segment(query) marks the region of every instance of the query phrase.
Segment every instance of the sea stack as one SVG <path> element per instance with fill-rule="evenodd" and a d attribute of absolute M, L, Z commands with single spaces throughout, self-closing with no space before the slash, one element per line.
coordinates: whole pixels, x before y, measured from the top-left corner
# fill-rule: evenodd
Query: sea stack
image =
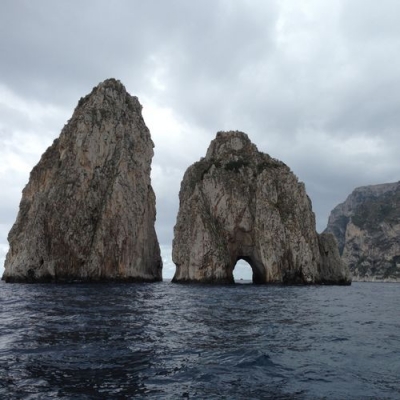
<path fill-rule="evenodd" d="M 130 95 L 118 80 L 109 79 L 95 87 L 90 94 L 80 100 L 71 118 L 63 129 L 60 135 L 46 151 L 31 172 L 29 182 L 23 191 L 17 219 L 8 236 L 10 248 L 6 258 L 3 279 L 9 282 L 77 282 L 116 281 L 160 281 L 162 277 L 162 265 L 159 246 L 154 226 L 156 213 L 155 208 L 155 195 L 151 186 L 150 173 L 154 145 L 141 113 L 142 108 L 137 98 Z"/>
<path fill-rule="evenodd" d="M 326 232 L 334 233 L 339 245 L 339 251 L 344 262 L 348 265 L 354 280 L 369 281 L 400 281 L 400 182 L 358 187 L 349 195 L 345 201 L 334 208 L 330 215 Z"/>
<path fill-rule="evenodd" d="M 237 261 L 243 259 L 249 263 L 253 272 L 253 282 L 258 284 L 273 283 L 300 284 L 351 284 L 349 269 L 341 261 L 336 241 L 331 234 L 318 235 L 316 231 L 315 218 L 304 184 L 300 182 L 285 164 L 259 151 L 244 132 L 219 132 L 208 148 L 206 156 L 188 168 L 183 179 L 179 196 L 180 206 L 174 231 L 173 260 L 177 268 L 172 282 L 234 283 L 233 270 Z"/>

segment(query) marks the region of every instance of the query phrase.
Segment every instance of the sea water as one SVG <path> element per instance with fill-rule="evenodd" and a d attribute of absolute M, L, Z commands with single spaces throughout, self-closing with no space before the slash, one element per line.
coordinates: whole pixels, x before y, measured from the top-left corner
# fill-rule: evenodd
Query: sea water
<path fill-rule="evenodd" d="M 2 282 L 0 288 L 0 399 L 128 399 L 135 398 L 170 399 L 400 399 L 400 284 L 382 283 L 354 283 L 350 286 L 276 286 L 240 285 L 218 286 L 174 284 L 167 282 L 148 284 L 41 285 L 9 284 Z"/>

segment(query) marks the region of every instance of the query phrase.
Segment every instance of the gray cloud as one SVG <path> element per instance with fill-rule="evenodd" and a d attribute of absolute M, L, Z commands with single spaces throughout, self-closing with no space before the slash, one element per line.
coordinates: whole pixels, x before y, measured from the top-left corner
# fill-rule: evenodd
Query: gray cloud
<path fill-rule="evenodd" d="M 6 232 L 12 224 L 29 171 L 69 118 L 80 97 L 86 94 L 99 82 L 109 77 L 119 78 L 131 93 L 138 96 L 144 107 L 144 115 L 156 145 L 152 176 L 157 198 L 157 230 L 170 271 L 170 248 L 178 204 L 179 185 L 185 169 L 204 155 L 210 141 L 219 129 L 243 129 L 261 150 L 287 163 L 306 185 L 317 216 L 318 230 L 324 229 L 330 210 L 357 186 L 398 180 L 400 175 L 398 128 L 400 124 L 399 104 L 400 58 L 397 51 L 400 44 L 400 27 L 397 20 L 400 10 L 400 3 L 394 0 L 361 0 L 321 2 L 203 0 L 190 2 L 183 0 L 157 1 L 121 0 L 117 2 L 102 0 L 37 0 L 3 0 L 0 5 L 0 156 L 0 185 L 2 193 L 0 197 L 0 246 L 6 247 Z"/>

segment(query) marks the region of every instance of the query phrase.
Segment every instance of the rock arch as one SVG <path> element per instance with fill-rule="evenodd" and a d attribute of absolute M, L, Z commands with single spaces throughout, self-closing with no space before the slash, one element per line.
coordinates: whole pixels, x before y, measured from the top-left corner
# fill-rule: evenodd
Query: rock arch
<path fill-rule="evenodd" d="M 337 283 L 346 284 L 350 282 L 349 272 L 340 259 L 337 246 L 324 236 L 319 236 L 316 231 L 314 214 L 304 186 L 285 164 L 257 150 L 244 132 L 219 132 L 208 148 L 207 156 L 187 169 L 182 182 L 180 193 L 180 206 L 174 231 L 173 260 L 177 268 L 172 282 L 234 283 L 233 270 L 238 259 L 245 259 L 252 266 L 254 283 Z"/>

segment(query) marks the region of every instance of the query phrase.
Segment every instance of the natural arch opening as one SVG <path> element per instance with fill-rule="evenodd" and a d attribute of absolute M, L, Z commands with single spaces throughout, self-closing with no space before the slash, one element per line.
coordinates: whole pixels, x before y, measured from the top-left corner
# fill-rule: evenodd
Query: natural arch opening
<path fill-rule="evenodd" d="M 263 283 L 264 281 L 262 274 L 252 261 L 250 257 L 238 257 L 238 258 L 233 270 L 233 277 L 235 283 Z"/>
<path fill-rule="evenodd" d="M 233 274 L 234 282 L 242 284 L 243 283 L 251 283 L 252 281 L 252 269 L 249 263 L 244 260 L 238 260 L 235 266 L 234 265 Z"/>

